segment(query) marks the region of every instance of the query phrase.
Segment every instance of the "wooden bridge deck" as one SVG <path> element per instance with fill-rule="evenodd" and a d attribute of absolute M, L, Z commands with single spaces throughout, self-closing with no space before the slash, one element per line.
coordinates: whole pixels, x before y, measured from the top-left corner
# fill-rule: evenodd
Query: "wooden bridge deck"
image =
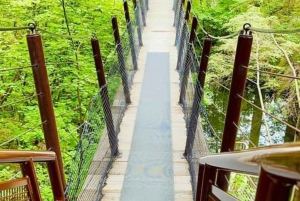
<path fill-rule="evenodd" d="M 179 201 L 184 201 L 193 200 L 192 190 L 190 180 L 190 176 L 187 162 L 182 156 L 185 147 L 186 137 L 185 121 L 183 117 L 182 107 L 178 104 L 179 96 L 179 76 L 177 71 L 175 70 L 177 61 L 177 51 L 174 45 L 175 39 L 175 28 L 173 27 L 174 11 L 172 10 L 173 0 L 151 0 L 149 3 L 149 9 L 147 13 L 147 24 L 143 31 L 143 46 L 140 52 L 138 63 L 139 68 L 135 75 L 131 92 L 131 96 L 132 104 L 130 104 L 123 118 L 119 135 L 119 150 L 121 153 L 120 157 L 114 162 L 103 191 L 104 196 L 103 201 L 114 200 L 120 200 L 130 152 L 138 108 L 144 75 L 147 54 L 151 52 L 167 52 L 170 56 L 170 78 L 171 122 L 172 147 L 173 157 L 174 187 L 174 200 Z"/>

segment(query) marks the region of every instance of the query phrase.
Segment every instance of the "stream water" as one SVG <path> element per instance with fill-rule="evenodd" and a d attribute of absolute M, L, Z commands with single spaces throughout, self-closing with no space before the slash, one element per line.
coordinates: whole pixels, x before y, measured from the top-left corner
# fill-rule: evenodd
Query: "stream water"
<path fill-rule="evenodd" d="M 266 115 L 265 116 L 267 126 L 266 127 L 262 112 L 252 106 L 248 102 L 243 101 L 240 118 L 239 127 L 237 138 L 236 150 L 243 149 L 248 147 L 265 146 L 272 144 L 277 144 L 285 142 L 290 142 L 294 140 L 295 131 L 294 131 L 270 116 Z M 224 125 L 229 93 L 227 90 L 217 86 L 209 86 L 204 90 L 206 91 L 205 98 L 206 110 L 211 124 L 217 134 L 222 138 L 223 129 Z M 266 110 L 277 117 L 290 123 L 291 120 L 284 116 L 282 110 L 285 104 L 284 100 L 280 99 L 270 99 L 269 94 L 263 93 L 264 105 Z M 245 91 L 244 98 L 261 107 L 258 91 L 247 87 Z M 269 130 L 269 135 L 267 131 L 267 130 Z"/>

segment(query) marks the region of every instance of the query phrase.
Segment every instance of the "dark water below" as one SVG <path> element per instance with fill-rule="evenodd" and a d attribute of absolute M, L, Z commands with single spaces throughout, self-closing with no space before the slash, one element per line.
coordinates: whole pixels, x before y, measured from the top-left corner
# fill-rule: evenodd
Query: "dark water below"
<path fill-rule="evenodd" d="M 290 142 L 294 140 L 295 131 L 291 130 L 285 125 L 273 118 L 267 115 L 265 117 L 267 124 L 266 128 L 263 118 L 263 113 L 246 102 L 244 101 L 242 105 L 238 134 L 237 139 L 236 149 L 242 149 L 246 147 L 264 146 L 272 144 L 276 144 L 286 142 Z M 222 138 L 223 129 L 224 125 L 229 93 L 227 90 L 217 86 L 210 86 L 205 88 L 206 93 L 205 96 L 205 102 L 209 119 L 216 133 Z M 278 98 L 274 100 L 269 98 L 267 94 L 263 94 L 264 104 L 266 110 L 270 113 L 285 121 L 292 123 L 290 119 L 286 118 L 281 111 L 285 104 L 284 100 Z M 244 97 L 259 107 L 261 106 L 258 91 L 246 87 Z M 266 132 L 267 128 L 269 130 L 270 136 Z"/>

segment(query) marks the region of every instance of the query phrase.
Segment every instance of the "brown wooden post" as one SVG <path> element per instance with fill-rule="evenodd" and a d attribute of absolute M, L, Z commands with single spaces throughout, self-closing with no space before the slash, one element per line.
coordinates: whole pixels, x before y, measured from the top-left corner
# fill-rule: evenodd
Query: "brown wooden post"
<path fill-rule="evenodd" d="M 187 139 L 186 144 L 185 151 L 184 155 L 187 156 L 192 153 L 193 143 L 195 138 L 195 134 L 197 126 L 198 119 L 200 112 L 200 106 L 203 94 L 203 92 L 205 81 L 206 73 L 208 65 L 209 58 L 212 42 L 211 38 L 206 38 L 204 42 L 203 47 L 198 75 L 195 91 L 192 109 L 192 111 L 189 123 L 187 134 Z"/>
<path fill-rule="evenodd" d="M 62 201 L 66 200 L 64 193 L 64 189 L 62 181 L 60 179 L 60 172 L 59 165 L 57 159 L 56 159 L 53 161 L 47 162 L 47 164 L 50 180 L 52 188 L 54 199 L 56 201 Z"/>
<path fill-rule="evenodd" d="M 213 184 L 215 184 L 216 176 L 216 168 L 213 167 L 208 165 L 204 165 L 204 171 L 203 178 L 202 182 L 201 195 L 199 200 L 204 201 L 208 200 L 208 199 L 210 192 L 212 183 Z"/>
<path fill-rule="evenodd" d="M 209 59 L 212 43 L 212 39 L 208 37 L 204 40 L 203 46 L 203 50 L 202 51 L 200 64 L 198 76 L 198 80 L 200 84 L 202 89 L 204 89 L 206 74 L 207 69 L 208 65 Z"/>
<path fill-rule="evenodd" d="M 41 197 L 40 191 L 37 178 L 36 175 L 34 164 L 32 159 L 28 161 L 20 164 L 23 176 L 25 177 L 28 176 L 30 183 L 32 187 L 33 194 L 34 200 L 39 201 L 37 200 L 42 200 Z"/>
<path fill-rule="evenodd" d="M 99 42 L 97 38 L 92 38 L 91 41 L 92 48 L 93 54 L 95 65 L 98 83 L 100 89 L 107 84 L 106 83 L 106 82 L 104 69 L 102 57 L 100 47 Z"/>
<path fill-rule="evenodd" d="M 27 37 L 27 41 L 30 57 L 34 79 L 36 91 L 38 95 L 38 102 L 39 108 L 44 134 L 46 144 L 46 148 L 55 152 L 56 154 L 60 170 L 60 174 L 64 190 L 66 188 L 66 184 L 63 165 L 58 135 L 56 123 L 53 106 L 50 90 L 49 82 L 47 72 L 44 55 L 41 36 L 38 34 L 28 34 Z"/>
<path fill-rule="evenodd" d="M 191 9 L 191 1 L 190 0 L 187 2 L 187 6 L 185 18 L 186 21 L 190 21 L 189 20 Z"/>
<path fill-rule="evenodd" d="M 263 167 L 261 167 L 257 189 L 255 199 L 255 201 L 272 201 L 276 200 L 285 201 L 289 201 L 289 200 L 293 186 L 294 185 L 296 184 L 296 181 L 292 179 L 280 177 L 276 175 L 270 173 Z"/>
<path fill-rule="evenodd" d="M 221 152 L 233 151 L 234 149 L 237 133 L 237 127 L 234 125 L 238 125 L 241 109 L 242 99 L 238 96 L 243 96 L 246 82 L 247 72 L 248 69 L 243 67 L 248 67 L 251 51 L 253 38 L 251 32 L 247 33 L 242 32 L 239 36 L 237 46 L 235 59 L 233 72 L 230 91 L 226 116 L 224 128 L 221 148 Z M 227 180 L 229 180 L 230 174 L 229 172 L 219 171 L 217 184 L 223 191 L 227 191 L 228 187 L 228 183 Z"/>
<path fill-rule="evenodd" d="M 128 6 L 128 2 L 126 0 L 123 5 L 124 7 L 125 17 L 127 25 L 127 29 L 129 38 L 131 54 L 133 65 L 133 69 L 136 70 L 138 69 L 137 58 L 137 51 L 135 46 L 134 37 L 134 32 L 132 26 L 132 24 L 130 18 L 130 14 Z"/>
<path fill-rule="evenodd" d="M 107 130 L 108 132 L 109 141 L 112 155 L 117 155 L 118 153 L 118 140 L 115 132 L 113 119 L 110 105 L 109 100 L 108 91 L 106 83 L 105 75 L 104 70 L 101 53 L 99 42 L 97 38 L 92 38 L 91 41 L 93 53 L 95 64 L 98 81 L 99 85 L 103 108 L 107 108 L 104 111 Z"/>
<path fill-rule="evenodd" d="M 118 57 L 120 68 L 120 72 L 122 79 L 123 89 L 126 103 L 129 104 L 131 103 L 130 95 L 130 91 L 128 83 L 128 78 L 126 70 L 126 65 L 121 42 L 118 26 L 117 20 L 116 16 L 113 16 L 112 21 L 112 27 L 113 29 L 116 46 Z"/>
<path fill-rule="evenodd" d="M 183 66 L 184 67 L 182 79 L 181 84 L 181 88 L 180 92 L 179 103 L 182 104 L 185 97 L 186 90 L 189 74 L 190 69 L 188 64 L 192 58 L 191 57 L 190 55 L 192 51 L 192 46 L 194 42 L 196 35 L 195 33 L 198 25 L 198 22 L 196 17 L 193 18 L 193 20 L 190 35 L 188 47 L 185 57 L 184 63 Z M 177 56 L 179 57 L 182 55 L 180 54 Z"/>
<path fill-rule="evenodd" d="M 202 184 L 204 175 L 205 165 L 203 164 L 199 164 L 198 176 L 198 180 L 196 192 L 196 201 L 199 201 L 201 197 Z"/>

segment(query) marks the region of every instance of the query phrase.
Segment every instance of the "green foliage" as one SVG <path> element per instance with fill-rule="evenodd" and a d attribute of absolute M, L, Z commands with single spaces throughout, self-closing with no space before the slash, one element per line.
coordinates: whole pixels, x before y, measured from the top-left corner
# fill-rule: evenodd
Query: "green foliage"
<path fill-rule="evenodd" d="M 200 25 L 212 35 L 217 36 L 222 36 L 230 34 L 241 29 L 245 23 L 250 23 L 252 27 L 264 29 L 292 29 L 300 26 L 299 21 L 295 20 L 299 14 L 299 5 L 293 0 L 280 1 L 280 0 L 273 1 L 241 0 L 232 1 L 222 0 L 215 1 L 205 0 L 194 1 L 193 13 L 198 16 Z M 292 75 L 292 71 L 284 55 L 275 43 L 270 34 L 253 32 L 253 43 L 250 63 L 249 67 L 257 69 L 258 65 L 260 70 L 274 73 Z M 209 68 L 212 73 L 208 73 L 207 81 L 211 83 L 212 80 L 217 80 L 223 84 L 229 86 L 231 78 L 234 59 L 237 41 L 237 37 L 221 40 L 213 40 L 213 47 L 209 62 Z M 264 73 L 260 73 L 260 88 L 266 92 L 274 94 L 273 97 L 283 97 L 288 99 L 290 105 L 283 108 L 283 112 L 295 116 L 299 116 L 293 105 L 295 100 L 295 85 L 291 83 L 288 79 L 270 75 Z M 299 72 L 300 68 L 299 49 L 300 41 L 296 34 L 289 34 L 285 35 L 279 34 L 275 34 L 275 38 L 278 43 L 287 53 L 296 71 Z M 249 79 L 256 81 L 257 77 L 257 72 L 249 69 L 248 74 Z M 206 37 L 200 30 L 198 36 L 201 38 Z"/>
<path fill-rule="evenodd" d="M 208 0 L 204 1 L 193 1 L 193 11 L 198 17 L 201 21 L 200 22 L 206 31 L 214 35 L 218 36 L 225 35 L 229 33 L 224 26 L 223 26 L 225 22 L 227 22 L 233 17 L 247 9 L 247 7 L 237 7 L 237 6 L 240 2 L 240 0 L 227 0 L 211 1 Z"/>
<path fill-rule="evenodd" d="M 193 1 L 192 13 L 198 16 L 199 25 L 205 29 L 208 33 L 214 36 L 224 36 L 235 32 L 242 29 L 245 23 L 250 23 L 252 27 L 263 29 L 272 29 L 283 30 L 300 28 L 299 15 L 300 3 L 295 0 L 237 0 L 233 1 L 221 0 L 201 0 L 199 1 Z M 262 91 L 263 100 L 265 108 L 268 112 L 282 119 L 287 120 L 291 124 L 299 128 L 300 124 L 299 111 L 299 104 L 297 103 L 295 81 L 291 79 L 272 75 L 261 72 L 258 79 L 256 70 L 248 70 L 247 83 L 244 97 L 260 107 L 260 102 L 258 98 L 256 82 L 258 82 Z M 213 45 L 209 61 L 209 65 L 206 79 L 205 92 L 206 96 L 204 100 L 208 108 L 208 114 L 216 133 L 222 134 L 224 119 L 218 110 L 226 111 L 228 96 L 224 98 L 219 85 L 216 81 L 229 88 L 230 86 L 237 42 L 237 37 L 229 39 L 219 40 L 213 39 Z M 262 71 L 293 76 L 293 73 L 283 53 L 277 46 L 270 34 L 253 32 L 253 42 L 250 62 L 249 67 L 253 69 L 259 69 Z M 239 125 L 244 134 L 238 134 L 237 141 L 243 141 L 249 143 L 249 134 L 255 125 L 259 125 L 258 132 L 258 138 L 256 144 L 263 146 L 269 144 L 266 138 L 266 130 L 261 116 L 258 122 L 252 122 L 252 117 L 256 110 L 244 101 Z M 274 36 L 279 46 L 285 50 L 298 76 L 300 71 L 299 47 L 300 43 L 299 34 L 275 34 Z M 231 178 L 232 186 L 231 193 L 241 200 L 253 200 L 247 195 L 253 195 L 255 188 L 249 188 L 249 180 L 246 176 L 236 174 Z M 282 143 L 284 133 L 286 134 L 288 129 L 282 124 L 267 115 L 267 123 L 270 130 L 270 135 L 274 143 Z M 207 36 L 198 28 L 198 37 L 202 40 Z M 291 131 L 293 141 L 295 131 Z M 200 49 L 198 43 L 195 43 L 196 48 Z"/>
<path fill-rule="evenodd" d="M 231 173 L 230 182 L 228 193 L 231 194 L 240 200 L 247 201 L 251 201 L 254 199 L 256 190 L 255 185 L 254 187 L 253 183 L 257 182 L 257 178 L 252 177 L 241 174 Z"/>
<path fill-rule="evenodd" d="M 111 16 L 116 14 L 121 34 L 125 28 L 125 23 L 122 0 L 109 1 L 101 0 L 94 0 L 88 1 L 82 0 L 70 1 L 58 0 L 54 1 L 50 0 L 16 0 L 8 1 L 0 1 L 0 12 L 2 16 L 0 20 L 0 27 L 27 26 L 28 23 L 33 22 L 37 24 L 43 39 L 43 44 L 52 95 L 65 170 L 66 174 L 68 174 L 88 108 L 92 97 L 99 91 L 90 42 L 93 33 L 99 38 L 103 59 L 107 58 L 105 68 L 108 73 L 111 63 L 110 58 L 114 51 L 114 43 Z M 33 76 L 30 67 L 30 60 L 28 54 L 26 40 L 26 31 L 13 31 L 9 32 L 0 32 L 0 69 L 21 67 L 25 68 L 0 73 L 0 121 L 1 125 L 0 132 L 0 144 L 14 138 L 11 142 L 3 144 L 0 148 L 9 149 L 46 150 L 36 98 Z M 42 194 L 44 200 L 53 200 L 47 172 L 43 165 L 37 165 L 36 169 Z M 120 83 L 120 76 L 110 76 L 109 81 L 109 95 L 112 102 Z M 0 170 L 0 180 L 8 180 L 17 171 L 10 166 L 6 166 Z M 65 36 L 76 36 L 71 39 Z M 103 119 L 100 115 L 99 119 Z"/>

